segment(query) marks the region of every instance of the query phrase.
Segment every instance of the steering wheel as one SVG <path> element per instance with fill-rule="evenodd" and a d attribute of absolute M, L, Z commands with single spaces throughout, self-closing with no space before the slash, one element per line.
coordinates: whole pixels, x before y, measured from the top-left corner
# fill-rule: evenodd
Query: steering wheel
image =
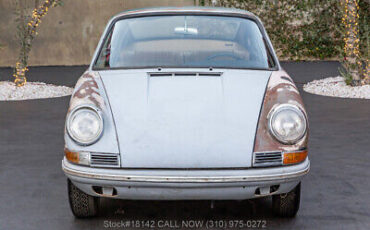
<path fill-rule="evenodd" d="M 208 61 L 219 57 L 230 57 L 236 60 L 242 60 L 242 58 L 234 53 L 232 52 L 220 52 L 222 53 L 217 53 L 209 56 L 205 59 Z"/>

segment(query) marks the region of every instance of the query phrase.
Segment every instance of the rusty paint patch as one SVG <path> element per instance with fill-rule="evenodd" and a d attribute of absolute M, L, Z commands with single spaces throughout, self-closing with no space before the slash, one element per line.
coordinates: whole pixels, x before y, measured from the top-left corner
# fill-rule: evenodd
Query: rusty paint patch
<path fill-rule="evenodd" d="M 271 76 L 268 84 L 261 112 L 256 135 L 256 139 L 254 149 L 255 152 L 275 151 L 292 151 L 307 148 L 308 140 L 308 130 L 304 137 L 297 143 L 293 145 L 289 145 L 283 144 L 276 140 L 270 133 L 268 126 L 268 115 L 273 107 L 285 103 L 289 103 L 298 106 L 307 116 L 302 99 L 297 88 L 289 76 L 285 71 L 274 71 Z"/>
<path fill-rule="evenodd" d="M 73 94 L 71 98 L 69 110 L 71 110 L 77 106 L 84 104 L 91 104 L 95 106 L 100 109 L 102 109 L 104 105 L 104 101 L 101 95 L 100 94 L 98 85 L 97 81 L 99 77 L 98 73 L 92 72 L 86 72 L 80 78 L 76 84 L 74 93 Z"/>

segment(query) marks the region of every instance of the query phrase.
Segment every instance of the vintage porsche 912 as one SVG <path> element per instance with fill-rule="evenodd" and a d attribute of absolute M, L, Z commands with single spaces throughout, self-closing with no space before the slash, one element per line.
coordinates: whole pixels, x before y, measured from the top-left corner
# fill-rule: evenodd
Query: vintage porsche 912
<path fill-rule="evenodd" d="M 292 217 L 298 212 L 300 200 L 301 178 L 309 172 L 310 164 L 307 154 L 308 128 L 307 115 L 299 93 L 293 81 L 281 67 L 261 21 L 251 13 L 245 11 L 219 8 L 156 8 L 124 12 L 112 18 L 101 39 L 90 66 L 78 81 L 71 99 L 65 126 L 65 156 L 62 162 L 62 167 L 68 179 L 68 192 L 71 209 L 76 217 L 96 216 L 100 197 L 136 200 L 239 200 L 272 196 L 272 210 L 277 216 Z"/>

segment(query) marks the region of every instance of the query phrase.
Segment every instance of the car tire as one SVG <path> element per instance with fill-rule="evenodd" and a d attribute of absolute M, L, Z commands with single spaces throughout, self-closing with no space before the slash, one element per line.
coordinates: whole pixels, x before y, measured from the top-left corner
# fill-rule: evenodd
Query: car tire
<path fill-rule="evenodd" d="M 98 213 L 98 205 L 99 199 L 100 198 L 91 196 L 85 193 L 78 188 L 68 179 L 68 194 L 70 206 L 71 210 L 75 217 L 80 218 L 95 217 Z"/>
<path fill-rule="evenodd" d="M 275 216 L 283 217 L 286 218 L 290 218 L 294 217 L 297 213 L 299 209 L 300 204 L 301 184 L 300 182 L 294 189 L 287 193 L 280 194 L 272 196 L 272 209 Z"/>

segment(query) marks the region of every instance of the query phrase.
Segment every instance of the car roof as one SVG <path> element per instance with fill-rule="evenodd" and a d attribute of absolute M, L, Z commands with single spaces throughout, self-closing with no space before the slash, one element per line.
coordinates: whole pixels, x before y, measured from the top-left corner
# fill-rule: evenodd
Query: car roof
<path fill-rule="evenodd" d="M 201 13 L 199 12 L 205 13 L 205 12 L 217 14 L 217 13 L 224 14 L 236 14 L 245 15 L 253 18 L 257 18 L 254 14 L 248 11 L 233 8 L 213 7 L 195 7 L 189 6 L 191 7 L 164 7 L 146 8 L 127 10 L 120 13 L 114 16 L 113 18 L 116 18 L 128 15 L 142 14 L 159 13 L 193 13 L 191 12 L 197 13 Z"/>

